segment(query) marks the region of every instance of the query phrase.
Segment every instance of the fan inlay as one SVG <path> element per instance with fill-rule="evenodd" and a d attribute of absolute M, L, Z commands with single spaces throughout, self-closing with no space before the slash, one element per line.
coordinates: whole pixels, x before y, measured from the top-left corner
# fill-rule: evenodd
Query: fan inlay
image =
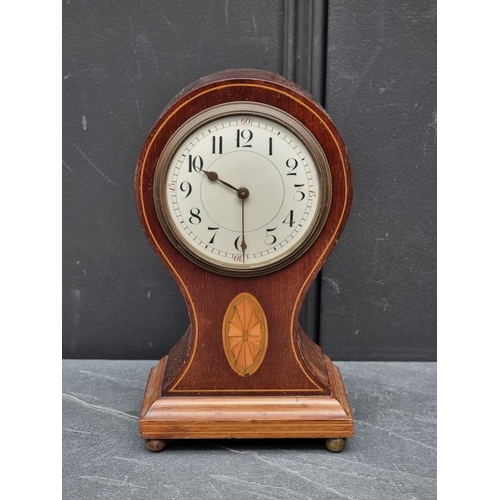
<path fill-rule="evenodd" d="M 241 293 L 231 302 L 226 312 L 223 323 L 223 341 L 225 353 L 231 367 L 238 375 L 247 377 L 256 372 L 263 360 L 267 346 L 268 336 L 266 317 L 257 299 L 248 293 Z"/>

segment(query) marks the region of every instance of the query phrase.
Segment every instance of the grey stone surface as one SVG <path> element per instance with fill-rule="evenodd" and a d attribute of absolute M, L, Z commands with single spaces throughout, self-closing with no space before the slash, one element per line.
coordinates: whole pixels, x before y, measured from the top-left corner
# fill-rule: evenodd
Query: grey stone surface
<path fill-rule="evenodd" d="M 162 453 L 148 452 L 138 433 L 138 417 L 149 370 L 157 361 L 63 360 L 63 499 L 237 499 L 241 500 L 268 499 L 429 500 L 436 497 L 436 362 L 338 362 L 347 389 L 355 420 L 355 435 L 339 455 L 327 451 L 322 440 L 204 440 L 171 442 Z"/>

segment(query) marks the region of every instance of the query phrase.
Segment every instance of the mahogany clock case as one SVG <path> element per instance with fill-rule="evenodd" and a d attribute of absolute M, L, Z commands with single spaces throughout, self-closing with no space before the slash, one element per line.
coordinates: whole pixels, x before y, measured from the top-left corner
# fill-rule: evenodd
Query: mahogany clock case
<path fill-rule="evenodd" d="M 140 423 L 142 436 L 147 439 L 164 439 L 174 437 L 305 437 L 345 438 L 353 434 L 352 417 L 340 374 L 321 350 L 300 328 L 298 319 L 302 303 L 309 287 L 337 241 L 348 217 L 352 197 L 351 176 L 347 153 L 341 137 L 325 111 L 301 88 L 278 75 L 256 70 L 232 70 L 205 77 L 184 90 L 170 103 L 149 134 L 138 161 L 135 186 L 137 207 L 143 228 L 149 241 L 178 284 L 187 304 L 191 324 L 184 336 L 152 372 L 144 400 Z M 155 169 L 162 151 L 172 134 L 185 122 L 208 107 L 240 101 L 258 102 L 277 107 L 295 117 L 312 132 L 321 146 L 330 166 L 333 194 L 323 230 L 303 255 L 282 269 L 263 276 L 242 277 L 222 276 L 204 269 L 185 257 L 165 234 L 158 219 L 152 195 Z M 269 333 L 266 354 L 258 369 L 249 376 L 239 376 L 231 366 L 222 347 L 221 332 L 223 319 L 231 302 L 242 293 L 255 297 L 265 313 Z M 249 428 L 249 419 L 260 424 Z"/>

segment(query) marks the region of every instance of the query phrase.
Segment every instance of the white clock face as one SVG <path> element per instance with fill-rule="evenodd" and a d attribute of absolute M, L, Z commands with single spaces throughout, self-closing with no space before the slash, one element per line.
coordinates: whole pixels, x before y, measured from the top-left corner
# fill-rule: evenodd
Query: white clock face
<path fill-rule="evenodd" d="M 185 254 L 198 262 L 207 263 L 211 269 L 227 274 L 249 271 L 272 269 L 281 262 L 288 262 L 303 246 L 318 223 L 318 214 L 325 195 L 317 165 L 311 153 L 299 136 L 278 121 L 261 115 L 243 113 L 218 116 L 189 131 L 183 136 L 175 151 L 159 162 L 161 174 L 158 181 L 159 199 L 163 200 L 158 208 L 164 215 L 160 219 L 168 235 L 173 237 Z"/>

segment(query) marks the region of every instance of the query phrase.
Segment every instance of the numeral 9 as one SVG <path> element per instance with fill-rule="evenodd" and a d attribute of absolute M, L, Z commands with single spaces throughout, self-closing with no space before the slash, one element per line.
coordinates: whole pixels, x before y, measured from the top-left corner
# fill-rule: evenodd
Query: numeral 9
<path fill-rule="evenodd" d="M 186 198 L 190 195 L 192 191 L 192 187 L 190 183 L 186 181 L 183 181 L 180 185 L 179 187 L 182 192 L 186 194 L 184 198 Z"/>

